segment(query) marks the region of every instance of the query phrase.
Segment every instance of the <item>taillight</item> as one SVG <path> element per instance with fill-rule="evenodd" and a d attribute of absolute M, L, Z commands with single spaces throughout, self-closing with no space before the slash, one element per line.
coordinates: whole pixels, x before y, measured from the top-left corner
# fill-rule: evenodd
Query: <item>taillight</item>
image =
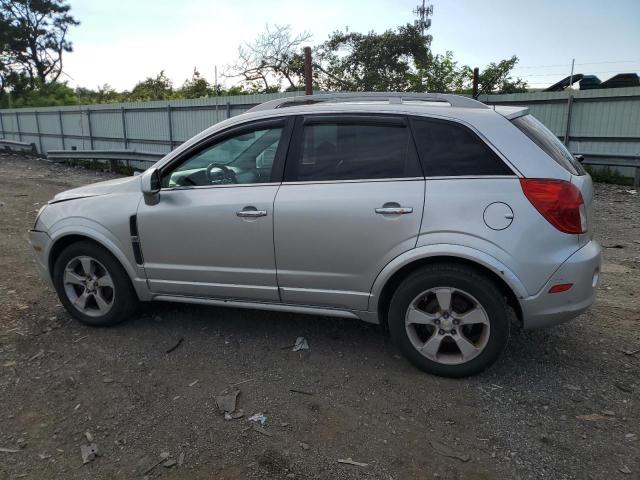
<path fill-rule="evenodd" d="M 567 181 L 550 179 L 519 179 L 525 196 L 542 215 L 548 221 L 561 232 L 572 234 L 586 233 L 586 215 L 584 201 L 578 188 L 573 184 Z"/>

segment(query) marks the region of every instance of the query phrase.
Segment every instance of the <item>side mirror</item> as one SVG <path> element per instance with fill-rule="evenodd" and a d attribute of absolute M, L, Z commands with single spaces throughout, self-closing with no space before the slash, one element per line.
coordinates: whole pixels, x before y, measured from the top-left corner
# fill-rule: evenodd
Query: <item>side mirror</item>
<path fill-rule="evenodd" d="M 150 168 L 141 175 L 141 190 L 144 196 L 145 202 L 149 205 L 156 205 L 159 201 L 159 193 L 161 188 L 160 173 L 156 168 Z"/>
<path fill-rule="evenodd" d="M 584 156 L 580 154 L 575 154 L 574 157 L 579 163 L 583 163 L 584 161 Z"/>

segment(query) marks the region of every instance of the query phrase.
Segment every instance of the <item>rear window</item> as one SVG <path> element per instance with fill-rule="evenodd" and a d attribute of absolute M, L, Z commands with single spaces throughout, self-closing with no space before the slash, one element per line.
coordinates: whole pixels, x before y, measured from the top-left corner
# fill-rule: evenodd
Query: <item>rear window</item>
<path fill-rule="evenodd" d="M 586 172 L 582 166 L 573 156 L 559 139 L 539 121 L 529 114 L 517 118 L 512 121 L 519 129 L 546 153 L 565 169 L 575 175 L 584 175 Z"/>
<path fill-rule="evenodd" d="M 410 133 L 408 128 L 402 124 L 354 124 L 328 121 L 327 123 L 305 125 L 302 137 L 301 152 L 297 163 L 290 165 L 297 171 L 289 173 L 289 178 L 299 181 L 334 181 L 364 179 L 382 179 L 414 177 L 422 177 L 422 173 L 410 141 Z"/>
<path fill-rule="evenodd" d="M 415 139 L 426 176 L 430 177 L 447 176 L 510 176 L 514 174 L 510 168 L 473 132 L 463 125 L 438 119 L 414 118 L 412 122 L 415 133 Z"/>

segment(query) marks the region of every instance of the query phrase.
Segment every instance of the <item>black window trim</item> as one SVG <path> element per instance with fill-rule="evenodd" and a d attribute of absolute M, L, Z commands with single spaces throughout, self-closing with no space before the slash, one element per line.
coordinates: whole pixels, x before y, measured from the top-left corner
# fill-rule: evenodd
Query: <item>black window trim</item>
<path fill-rule="evenodd" d="M 296 116 L 295 125 L 292 132 L 289 147 L 284 166 L 284 174 L 282 183 L 289 184 L 316 184 L 339 183 L 379 182 L 424 180 L 424 171 L 418 154 L 417 147 L 409 121 L 405 114 L 388 114 L 362 113 L 346 112 L 344 113 L 310 113 Z M 305 125 L 320 125 L 325 124 L 393 126 L 407 128 L 410 140 L 410 144 L 413 148 L 413 156 L 418 164 L 422 176 L 410 177 L 367 179 L 308 180 L 297 180 L 297 173 L 298 159 L 301 154 L 303 138 L 303 129 Z"/>
<path fill-rule="evenodd" d="M 244 132 L 270 128 L 284 128 L 273 162 L 270 181 L 265 183 L 232 184 L 226 185 L 212 185 L 169 187 L 163 187 L 162 190 L 177 190 L 226 187 L 242 187 L 261 186 L 282 183 L 286 157 L 288 153 L 292 136 L 295 118 L 290 116 L 272 117 L 238 124 L 214 133 L 188 148 L 160 168 L 159 174 L 161 178 L 168 172 L 180 166 L 195 155 L 220 142 Z"/>
<path fill-rule="evenodd" d="M 454 118 L 429 115 L 417 115 L 415 114 L 408 117 L 409 123 L 414 141 L 415 146 L 426 180 L 452 179 L 481 178 L 494 178 L 498 179 L 511 178 L 520 178 L 525 177 L 513 163 L 512 163 L 479 131 L 472 125 L 462 120 Z M 424 166 L 423 160 L 420 156 L 420 152 L 417 146 L 416 136 L 414 122 L 421 119 L 426 119 L 432 121 L 457 125 L 468 130 L 477 137 L 512 171 L 512 175 L 454 175 L 428 176 Z"/>

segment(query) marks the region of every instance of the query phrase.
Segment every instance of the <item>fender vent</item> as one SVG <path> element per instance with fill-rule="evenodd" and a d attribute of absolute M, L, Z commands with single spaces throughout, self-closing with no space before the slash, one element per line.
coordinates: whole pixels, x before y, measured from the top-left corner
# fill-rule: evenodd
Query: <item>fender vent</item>
<path fill-rule="evenodd" d="M 144 261 L 143 259 L 142 252 L 139 240 L 137 222 L 137 215 L 132 215 L 129 219 L 129 223 L 131 238 L 133 254 L 137 265 L 143 265 Z"/>

